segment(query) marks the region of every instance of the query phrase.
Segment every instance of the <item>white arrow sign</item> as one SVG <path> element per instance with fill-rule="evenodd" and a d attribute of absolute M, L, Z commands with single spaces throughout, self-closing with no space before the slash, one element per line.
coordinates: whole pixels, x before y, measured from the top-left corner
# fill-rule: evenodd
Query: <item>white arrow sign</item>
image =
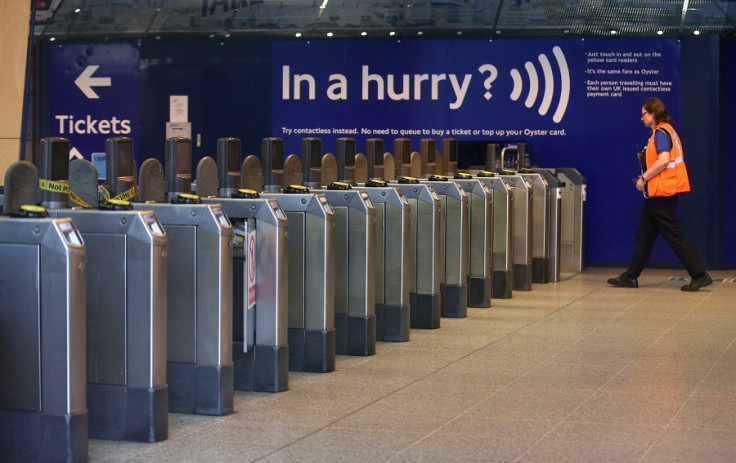
<path fill-rule="evenodd" d="M 84 70 L 74 81 L 75 85 L 83 92 L 88 99 L 99 99 L 99 95 L 91 87 L 107 87 L 111 86 L 111 77 L 91 77 L 99 67 L 99 65 L 89 65 Z"/>
<path fill-rule="evenodd" d="M 72 161 L 78 159 L 84 159 L 82 153 L 75 147 L 70 148 L 69 161 Z"/>

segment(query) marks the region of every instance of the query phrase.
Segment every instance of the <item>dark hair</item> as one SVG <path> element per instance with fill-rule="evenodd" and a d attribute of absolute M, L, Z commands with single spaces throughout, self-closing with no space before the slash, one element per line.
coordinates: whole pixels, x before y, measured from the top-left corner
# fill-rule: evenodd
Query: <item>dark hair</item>
<path fill-rule="evenodd" d="M 666 122 L 667 123 L 671 123 L 671 120 L 666 108 L 665 104 L 658 98 L 654 97 L 650 97 L 645 100 L 642 105 L 643 109 L 647 112 L 653 114 L 656 123 Z"/>

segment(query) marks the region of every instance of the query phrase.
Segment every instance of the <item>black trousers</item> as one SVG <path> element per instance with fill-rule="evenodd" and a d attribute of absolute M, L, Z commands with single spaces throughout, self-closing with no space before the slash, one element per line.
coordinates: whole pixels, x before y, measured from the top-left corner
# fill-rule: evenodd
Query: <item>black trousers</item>
<path fill-rule="evenodd" d="M 630 265 L 625 272 L 634 279 L 640 275 L 650 256 L 657 237 L 660 232 L 692 278 L 706 270 L 692 244 L 684 233 L 677 215 L 676 207 L 678 195 L 669 197 L 658 197 L 646 199 L 643 205 L 635 238 L 635 245 Z"/>

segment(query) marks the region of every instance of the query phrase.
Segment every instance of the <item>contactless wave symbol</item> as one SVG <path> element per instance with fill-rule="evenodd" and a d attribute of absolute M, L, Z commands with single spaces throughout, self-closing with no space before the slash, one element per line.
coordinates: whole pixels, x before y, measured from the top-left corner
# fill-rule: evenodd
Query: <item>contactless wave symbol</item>
<path fill-rule="evenodd" d="M 555 123 L 559 123 L 564 116 L 569 101 L 570 91 L 570 80 L 569 71 L 565 57 L 560 47 L 555 45 L 552 51 L 558 66 L 560 78 L 560 92 L 558 104 L 552 118 Z M 540 54 L 538 58 L 544 80 L 544 90 L 538 111 L 541 116 L 546 115 L 550 109 L 554 95 L 555 83 L 555 78 L 551 64 L 546 55 Z M 537 71 L 533 62 L 527 61 L 524 66 L 529 80 L 529 90 L 524 104 L 528 108 L 532 108 L 537 100 L 540 85 Z M 523 80 L 520 72 L 513 68 L 510 72 L 513 82 L 513 89 L 510 95 L 511 101 L 517 101 L 521 96 L 523 89 Z"/>

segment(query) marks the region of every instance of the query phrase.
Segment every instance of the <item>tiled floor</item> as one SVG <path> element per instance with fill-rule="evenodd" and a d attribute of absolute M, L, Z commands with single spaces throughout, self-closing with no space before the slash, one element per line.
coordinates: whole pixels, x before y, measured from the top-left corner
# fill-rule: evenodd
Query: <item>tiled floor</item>
<path fill-rule="evenodd" d="M 685 274 L 676 270 L 645 270 L 638 289 L 608 287 L 604 281 L 621 270 L 593 268 L 560 283 L 534 284 L 532 292 L 514 292 L 512 300 L 493 300 L 491 309 L 469 309 L 467 319 L 443 319 L 439 330 L 411 330 L 411 342 L 378 344 L 375 357 L 338 357 L 336 371 L 328 374 L 290 373 L 290 390 L 279 394 L 235 392 L 235 413 L 224 418 L 170 414 L 169 440 L 148 444 L 91 440 L 90 461 L 163 462 L 454 462 L 736 462 L 736 290 L 735 271 L 710 273 L 721 280 L 695 294 L 679 291 L 684 282 L 667 278 Z"/>

